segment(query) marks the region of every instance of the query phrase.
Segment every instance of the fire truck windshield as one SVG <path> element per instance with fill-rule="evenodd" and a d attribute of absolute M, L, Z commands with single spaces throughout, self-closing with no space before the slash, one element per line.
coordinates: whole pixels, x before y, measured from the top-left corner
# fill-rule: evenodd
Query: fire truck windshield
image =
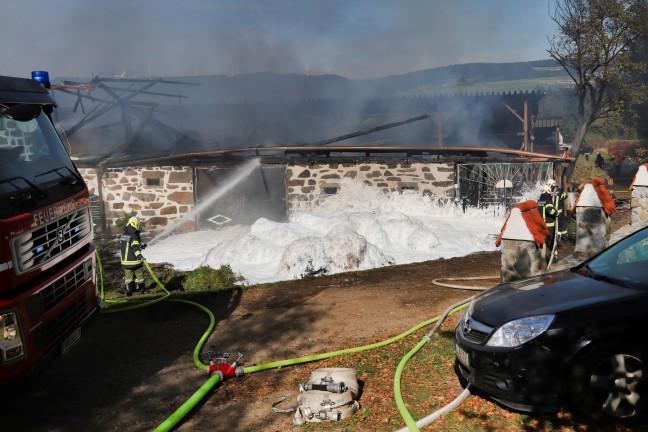
<path fill-rule="evenodd" d="M 73 194 L 83 189 L 83 182 L 66 152 L 60 139 L 48 117 L 42 112 L 36 117 L 23 122 L 0 114 L 0 218 L 8 217 L 36 209 L 57 201 Z"/>

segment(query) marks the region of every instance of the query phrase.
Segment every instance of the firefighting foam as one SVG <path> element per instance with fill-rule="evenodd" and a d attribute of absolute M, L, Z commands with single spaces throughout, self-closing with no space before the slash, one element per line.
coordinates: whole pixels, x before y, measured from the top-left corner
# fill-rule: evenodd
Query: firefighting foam
<path fill-rule="evenodd" d="M 166 237 L 148 248 L 145 254 L 148 261 L 154 263 L 167 262 L 179 270 L 188 271 L 204 265 L 217 268 L 226 263 L 249 284 L 296 279 L 307 276 L 328 274 L 468 255 L 476 252 L 496 250 L 495 241 L 506 215 L 504 209 L 489 208 L 483 209 L 469 208 L 465 211 L 452 200 L 424 196 L 414 193 L 385 194 L 378 190 L 347 180 L 342 183 L 338 194 L 317 205 L 304 205 L 295 212 L 287 222 L 281 223 L 262 218 L 250 226 L 236 226 L 215 230 L 198 231 Z M 531 190 L 518 200 L 537 199 L 537 190 Z"/>

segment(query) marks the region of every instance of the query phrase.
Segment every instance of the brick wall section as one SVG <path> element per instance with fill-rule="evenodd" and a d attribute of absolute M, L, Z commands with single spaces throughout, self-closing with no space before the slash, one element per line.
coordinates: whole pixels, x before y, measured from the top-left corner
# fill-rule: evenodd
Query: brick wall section
<path fill-rule="evenodd" d="M 105 209 L 105 215 L 108 226 L 114 225 L 116 220 L 133 211 L 146 223 L 147 230 L 153 231 L 167 226 L 171 221 L 181 218 L 192 210 L 194 206 L 194 189 L 192 167 L 168 167 L 107 168 L 102 179 L 102 192 Z M 79 170 L 87 184 L 91 194 L 98 195 L 97 178 L 97 170 L 87 168 Z"/>
<path fill-rule="evenodd" d="M 631 206 L 632 210 L 631 217 L 631 224 L 636 224 L 643 223 L 648 221 L 648 187 L 644 186 L 634 185 L 633 188 L 631 198 Z"/>
<path fill-rule="evenodd" d="M 454 197 L 455 169 L 453 163 L 403 163 L 338 163 L 288 166 L 285 173 L 287 192 L 288 213 L 290 214 L 298 202 L 310 202 L 325 198 L 328 193 L 338 187 L 341 180 L 345 178 L 352 178 L 371 186 L 381 188 L 386 192 L 399 192 L 405 189 L 418 191 L 418 193 L 441 197 Z"/>

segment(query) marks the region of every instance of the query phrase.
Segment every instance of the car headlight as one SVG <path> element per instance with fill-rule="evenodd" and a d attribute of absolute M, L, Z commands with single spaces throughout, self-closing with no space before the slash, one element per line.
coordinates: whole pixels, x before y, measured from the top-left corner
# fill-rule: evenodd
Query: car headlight
<path fill-rule="evenodd" d="M 24 347 L 20 328 L 15 311 L 0 314 L 0 351 L 2 354 L 2 362 L 8 362 L 14 360 L 24 355 Z"/>
<path fill-rule="evenodd" d="M 555 315 L 541 315 L 517 319 L 509 322 L 498 328 L 485 345 L 493 347 L 516 347 L 529 341 L 537 337 L 546 331 L 554 319 Z"/>

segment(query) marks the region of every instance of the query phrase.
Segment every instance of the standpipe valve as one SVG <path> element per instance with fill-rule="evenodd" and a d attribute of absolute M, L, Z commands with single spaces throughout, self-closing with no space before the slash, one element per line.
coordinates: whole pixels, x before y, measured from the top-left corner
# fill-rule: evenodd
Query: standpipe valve
<path fill-rule="evenodd" d="M 206 370 L 206 373 L 211 376 L 216 374 L 220 376 L 221 380 L 223 381 L 229 378 L 242 376 L 244 374 L 243 369 L 237 365 L 239 361 L 243 356 L 243 354 L 239 353 L 237 359 L 232 364 L 228 363 L 230 356 L 228 353 L 223 353 L 221 357 L 213 358 L 211 350 L 206 352 L 209 359 L 209 364 Z M 218 363 L 214 360 L 221 360 Z"/>

